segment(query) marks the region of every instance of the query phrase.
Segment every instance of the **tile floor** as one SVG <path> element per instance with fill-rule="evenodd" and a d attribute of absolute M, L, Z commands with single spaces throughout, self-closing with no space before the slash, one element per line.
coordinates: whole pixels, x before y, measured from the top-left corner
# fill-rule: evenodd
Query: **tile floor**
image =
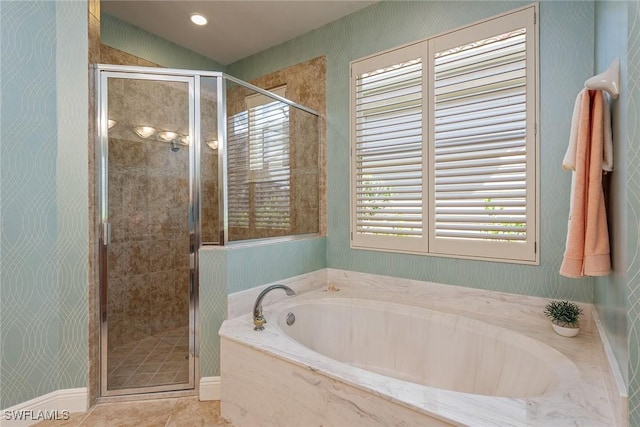
<path fill-rule="evenodd" d="M 172 427 L 208 427 L 219 426 L 234 427 L 220 416 L 220 401 L 208 401 L 200 402 L 197 397 L 182 398 L 162 399 L 131 402 L 105 403 L 96 405 L 87 412 L 79 413 L 73 413 L 68 420 L 60 421 L 42 421 L 32 425 L 40 427 Z"/>
<path fill-rule="evenodd" d="M 189 364 L 188 360 L 189 348 L 189 330 L 187 326 L 161 332 L 155 335 L 130 343 L 109 350 L 107 360 L 108 368 L 108 377 L 107 382 L 109 390 L 144 387 L 149 386 L 188 383 Z"/>

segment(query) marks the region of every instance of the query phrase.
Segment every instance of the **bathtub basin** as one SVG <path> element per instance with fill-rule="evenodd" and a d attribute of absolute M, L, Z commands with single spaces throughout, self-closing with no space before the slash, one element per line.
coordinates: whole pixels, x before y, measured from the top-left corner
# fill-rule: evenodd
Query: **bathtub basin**
<path fill-rule="evenodd" d="M 238 427 L 249 426 L 421 426 L 610 426 L 618 425 L 603 379 L 605 371 L 600 368 L 596 333 L 587 326 L 577 338 L 563 338 L 554 333 L 542 313 L 546 300 L 419 282 L 394 282 L 389 286 L 383 283 L 339 283 L 339 293 L 317 289 L 264 306 L 265 331 L 254 332 L 251 313 L 224 321 L 219 333 L 221 338 L 221 414 Z M 288 325 L 289 312 L 295 316 L 295 323 Z"/>
<path fill-rule="evenodd" d="M 578 370 L 570 360 L 550 346 L 510 330 L 461 316 L 423 308 L 373 300 L 338 298 L 321 298 L 289 306 L 279 314 L 279 326 L 287 335 L 306 347 L 336 361 L 390 377 L 426 386 L 466 393 L 505 397 L 535 397 L 555 389 L 561 382 L 574 381 L 579 378 Z M 295 324 L 288 326 L 285 319 L 289 313 L 295 314 Z"/>

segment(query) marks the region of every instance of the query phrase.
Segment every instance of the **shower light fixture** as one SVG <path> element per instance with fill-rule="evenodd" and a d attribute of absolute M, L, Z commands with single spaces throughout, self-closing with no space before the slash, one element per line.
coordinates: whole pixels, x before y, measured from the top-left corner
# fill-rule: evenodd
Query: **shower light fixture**
<path fill-rule="evenodd" d="M 216 140 L 210 140 L 206 141 L 207 146 L 213 150 L 217 150 L 218 148 L 218 141 Z"/>
<path fill-rule="evenodd" d="M 146 139 L 150 137 L 155 134 L 156 130 L 154 127 L 148 126 L 138 126 L 133 129 L 135 133 L 139 136 L 144 139 Z"/>
<path fill-rule="evenodd" d="M 189 139 L 189 135 L 181 135 L 183 136 L 179 136 L 178 140 L 181 145 L 185 145 L 186 146 L 190 145 Z"/>
<path fill-rule="evenodd" d="M 174 140 L 179 135 L 175 132 L 169 131 L 161 131 L 157 133 L 157 135 L 158 139 L 165 142 L 170 142 Z"/>
<path fill-rule="evenodd" d="M 110 119 L 108 119 L 108 129 L 110 129 L 114 127 L 117 123 L 117 121 Z"/>
<path fill-rule="evenodd" d="M 207 18 L 200 14 L 196 13 L 192 14 L 191 13 L 190 19 L 193 23 L 197 25 L 202 26 L 206 25 L 208 21 Z"/>

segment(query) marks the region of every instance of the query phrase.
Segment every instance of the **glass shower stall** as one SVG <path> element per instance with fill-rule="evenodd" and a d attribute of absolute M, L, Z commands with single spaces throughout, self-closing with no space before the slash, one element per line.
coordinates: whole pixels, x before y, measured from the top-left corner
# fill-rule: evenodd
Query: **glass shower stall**
<path fill-rule="evenodd" d="M 100 376 L 101 397 L 195 389 L 198 381 L 198 249 L 205 244 L 225 246 L 235 241 L 313 234 L 319 232 L 319 168 L 320 158 L 319 117 L 315 111 L 288 100 L 286 84 L 267 91 L 222 73 L 128 66 L 96 65 L 98 186 L 100 298 Z"/>

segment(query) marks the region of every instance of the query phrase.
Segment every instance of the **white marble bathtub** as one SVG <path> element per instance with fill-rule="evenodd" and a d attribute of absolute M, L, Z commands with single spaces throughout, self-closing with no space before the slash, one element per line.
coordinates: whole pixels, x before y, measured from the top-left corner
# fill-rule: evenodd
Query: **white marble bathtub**
<path fill-rule="evenodd" d="M 225 321 L 221 329 L 221 365 L 222 415 L 237 426 L 395 426 L 463 425 L 476 426 L 612 426 L 624 423 L 615 412 L 618 404 L 607 380 L 608 373 L 590 315 L 585 316 L 582 333 L 574 339 L 555 336 L 542 313 L 545 300 L 462 288 L 330 270 L 326 279 L 340 288 L 336 293 L 319 289 L 282 299 L 264 307 L 265 331 L 254 332 L 250 313 Z M 296 322 L 289 327 L 285 320 L 288 313 L 295 314 Z M 366 280 L 357 283 L 353 277 Z"/>
<path fill-rule="evenodd" d="M 365 299 L 341 298 L 334 294 L 326 297 L 289 304 L 279 314 L 279 326 L 282 331 L 306 347 L 334 360 L 389 377 L 427 386 L 467 393 L 506 397 L 533 397 L 543 395 L 557 389 L 560 383 L 579 379 L 578 369 L 569 359 L 548 345 L 507 329 L 457 315 L 417 307 Z M 294 313 L 296 321 L 290 327 L 285 320 L 287 313 Z"/>

